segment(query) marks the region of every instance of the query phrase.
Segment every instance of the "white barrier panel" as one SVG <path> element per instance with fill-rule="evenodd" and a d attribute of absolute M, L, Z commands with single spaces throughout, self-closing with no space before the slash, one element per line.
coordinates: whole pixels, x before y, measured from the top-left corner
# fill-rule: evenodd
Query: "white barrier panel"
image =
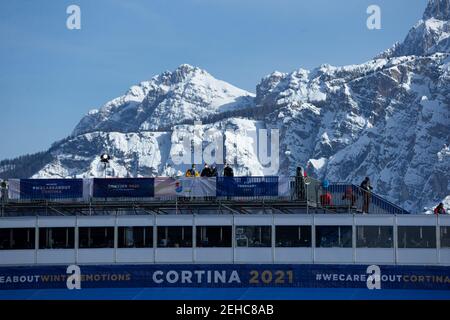
<path fill-rule="evenodd" d="M 94 196 L 93 195 L 93 179 L 83 179 L 83 200 L 88 201 L 89 201 L 90 197 Z"/>
<path fill-rule="evenodd" d="M 204 197 L 208 196 L 211 197 L 216 196 L 216 177 L 183 177 L 179 178 L 161 177 L 156 177 L 155 180 L 155 187 L 154 189 L 156 197 L 176 196 L 185 197 Z"/>
<path fill-rule="evenodd" d="M 155 197 L 168 196 L 174 196 L 178 195 L 176 190 L 181 187 L 181 181 L 180 183 L 179 179 L 168 177 L 155 177 L 155 181 L 154 190 Z"/>
<path fill-rule="evenodd" d="M 9 179 L 8 182 L 8 198 L 12 200 L 19 200 L 20 198 L 20 179 Z"/>
<path fill-rule="evenodd" d="M 281 197 L 286 197 L 290 196 L 290 178 L 285 176 L 279 176 L 278 179 L 278 196 Z"/>

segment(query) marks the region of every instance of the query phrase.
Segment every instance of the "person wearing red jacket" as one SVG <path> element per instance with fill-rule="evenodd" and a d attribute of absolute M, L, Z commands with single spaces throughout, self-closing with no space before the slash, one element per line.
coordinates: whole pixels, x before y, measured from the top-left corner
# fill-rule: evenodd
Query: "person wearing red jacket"
<path fill-rule="evenodd" d="M 321 205 L 324 206 L 331 206 L 332 204 L 332 196 L 330 192 L 326 191 L 327 192 L 321 195 L 320 196 Z"/>
<path fill-rule="evenodd" d="M 439 203 L 439 204 L 434 210 L 434 214 L 446 214 L 446 211 L 443 205 L 443 203 Z"/>

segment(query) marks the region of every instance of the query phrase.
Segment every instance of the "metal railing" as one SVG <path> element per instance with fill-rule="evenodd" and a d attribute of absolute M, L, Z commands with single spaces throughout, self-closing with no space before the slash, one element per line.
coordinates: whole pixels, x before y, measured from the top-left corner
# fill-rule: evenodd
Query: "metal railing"
<path fill-rule="evenodd" d="M 2 189 L 0 202 L 1 206 L 0 215 L 5 215 L 8 206 L 16 204 L 35 205 L 38 211 L 44 211 L 48 214 L 58 214 L 58 209 L 52 206 L 84 205 L 89 208 L 89 213 L 95 212 L 95 207 L 111 204 L 117 207 L 137 208 L 142 205 L 151 205 L 172 204 L 176 207 L 186 205 L 199 204 L 210 205 L 220 205 L 224 203 L 232 203 L 236 204 L 245 203 L 280 203 L 285 202 L 295 204 L 299 207 L 304 207 L 308 213 L 351 213 L 356 214 L 360 213 L 377 214 L 408 214 L 408 211 L 372 192 L 368 192 L 355 185 L 346 183 L 333 183 L 324 187 L 320 181 L 310 177 L 271 177 L 235 177 L 236 183 L 239 183 L 239 179 L 244 179 L 248 185 L 256 184 L 266 181 L 270 183 L 285 183 L 287 192 L 276 193 L 272 190 L 260 190 L 256 192 L 249 190 L 248 194 L 233 196 L 218 192 L 217 195 L 197 196 L 185 196 L 171 195 L 140 198 L 95 198 L 91 196 L 83 199 L 45 200 L 8 199 L 6 189 Z M 100 209 L 104 212 L 110 209 Z M 85 212 L 85 208 L 79 210 Z M 125 210 L 121 208 L 117 210 Z"/>
<path fill-rule="evenodd" d="M 352 184 L 340 183 L 332 183 L 326 188 L 319 186 L 319 196 L 318 207 L 332 212 L 339 213 L 348 212 L 352 213 L 375 214 L 409 214 L 408 211 L 374 193 L 374 192 L 365 190 L 358 186 Z M 326 196 L 328 193 L 330 195 L 327 200 Z M 331 203 L 326 202 L 331 198 Z"/>

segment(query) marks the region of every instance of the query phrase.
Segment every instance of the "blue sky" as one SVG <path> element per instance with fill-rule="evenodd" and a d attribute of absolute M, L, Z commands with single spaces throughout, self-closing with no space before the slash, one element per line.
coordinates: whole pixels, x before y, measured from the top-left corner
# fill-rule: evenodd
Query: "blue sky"
<path fill-rule="evenodd" d="M 85 113 L 124 93 L 130 86 L 167 70 L 172 70 L 181 64 L 188 63 L 205 69 L 215 77 L 252 92 L 262 77 L 275 70 L 289 72 L 301 67 L 311 69 L 321 64 L 344 65 L 365 62 L 397 41 L 402 41 L 408 31 L 422 16 L 427 0 L 188 0 L 1 0 L 0 8 L 0 116 L 3 132 L 0 141 L 0 160 L 47 149 L 55 141 L 66 137 Z M 367 7 L 372 4 L 380 5 L 382 12 L 382 30 L 370 30 L 366 29 Z M 68 30 L 66 26 L 66 8 L 72 4 L 80 5 L 81 10 L 82 30 Z"/>

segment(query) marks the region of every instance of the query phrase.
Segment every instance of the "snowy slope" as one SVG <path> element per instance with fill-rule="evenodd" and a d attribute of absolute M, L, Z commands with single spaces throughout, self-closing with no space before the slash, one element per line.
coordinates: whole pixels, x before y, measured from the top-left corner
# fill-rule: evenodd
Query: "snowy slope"
<path fill-rule="evenodd" d="M 170 176 L 183 174 L 192 164 L 178 163 L 173 162 L 174 155 L 178 155 L 183 150 L 183 138 L 192 133 L 193 140 L 201 146 L 204 143 L 211 143 L 213 139 L 207 136 L 207 131 L 214 132 L 224 137 L 223 146 L 228 149 L 229 157 L 222 160 L 233 162 L 232 156 L 236 154 L 235 171 L 237 175 L 272 175 L 278 173 L 269 171 L 259 162 L 257 155 L 257 131 L 265 128 L 264 122 L 231 118 L 214 124 L 197 126 L 189 125 L 176 126 L 172 132 L 145 132 L 137 133 L 97 132 L 82 134 L 61 144 L 53 153 L 54 159 L 32 177 L 35 178 L 58 178 L 77 177 L 82 178 L 110 176 L 121 177 L 133 176 L 138 177 L 163 175 Z M 98 156 L 105 151 L 113 157 L 106 171 Z M 196 163 L 203 163 L 202 159 Z M 191 157 L 190 162 L 195 159 Z"/>

